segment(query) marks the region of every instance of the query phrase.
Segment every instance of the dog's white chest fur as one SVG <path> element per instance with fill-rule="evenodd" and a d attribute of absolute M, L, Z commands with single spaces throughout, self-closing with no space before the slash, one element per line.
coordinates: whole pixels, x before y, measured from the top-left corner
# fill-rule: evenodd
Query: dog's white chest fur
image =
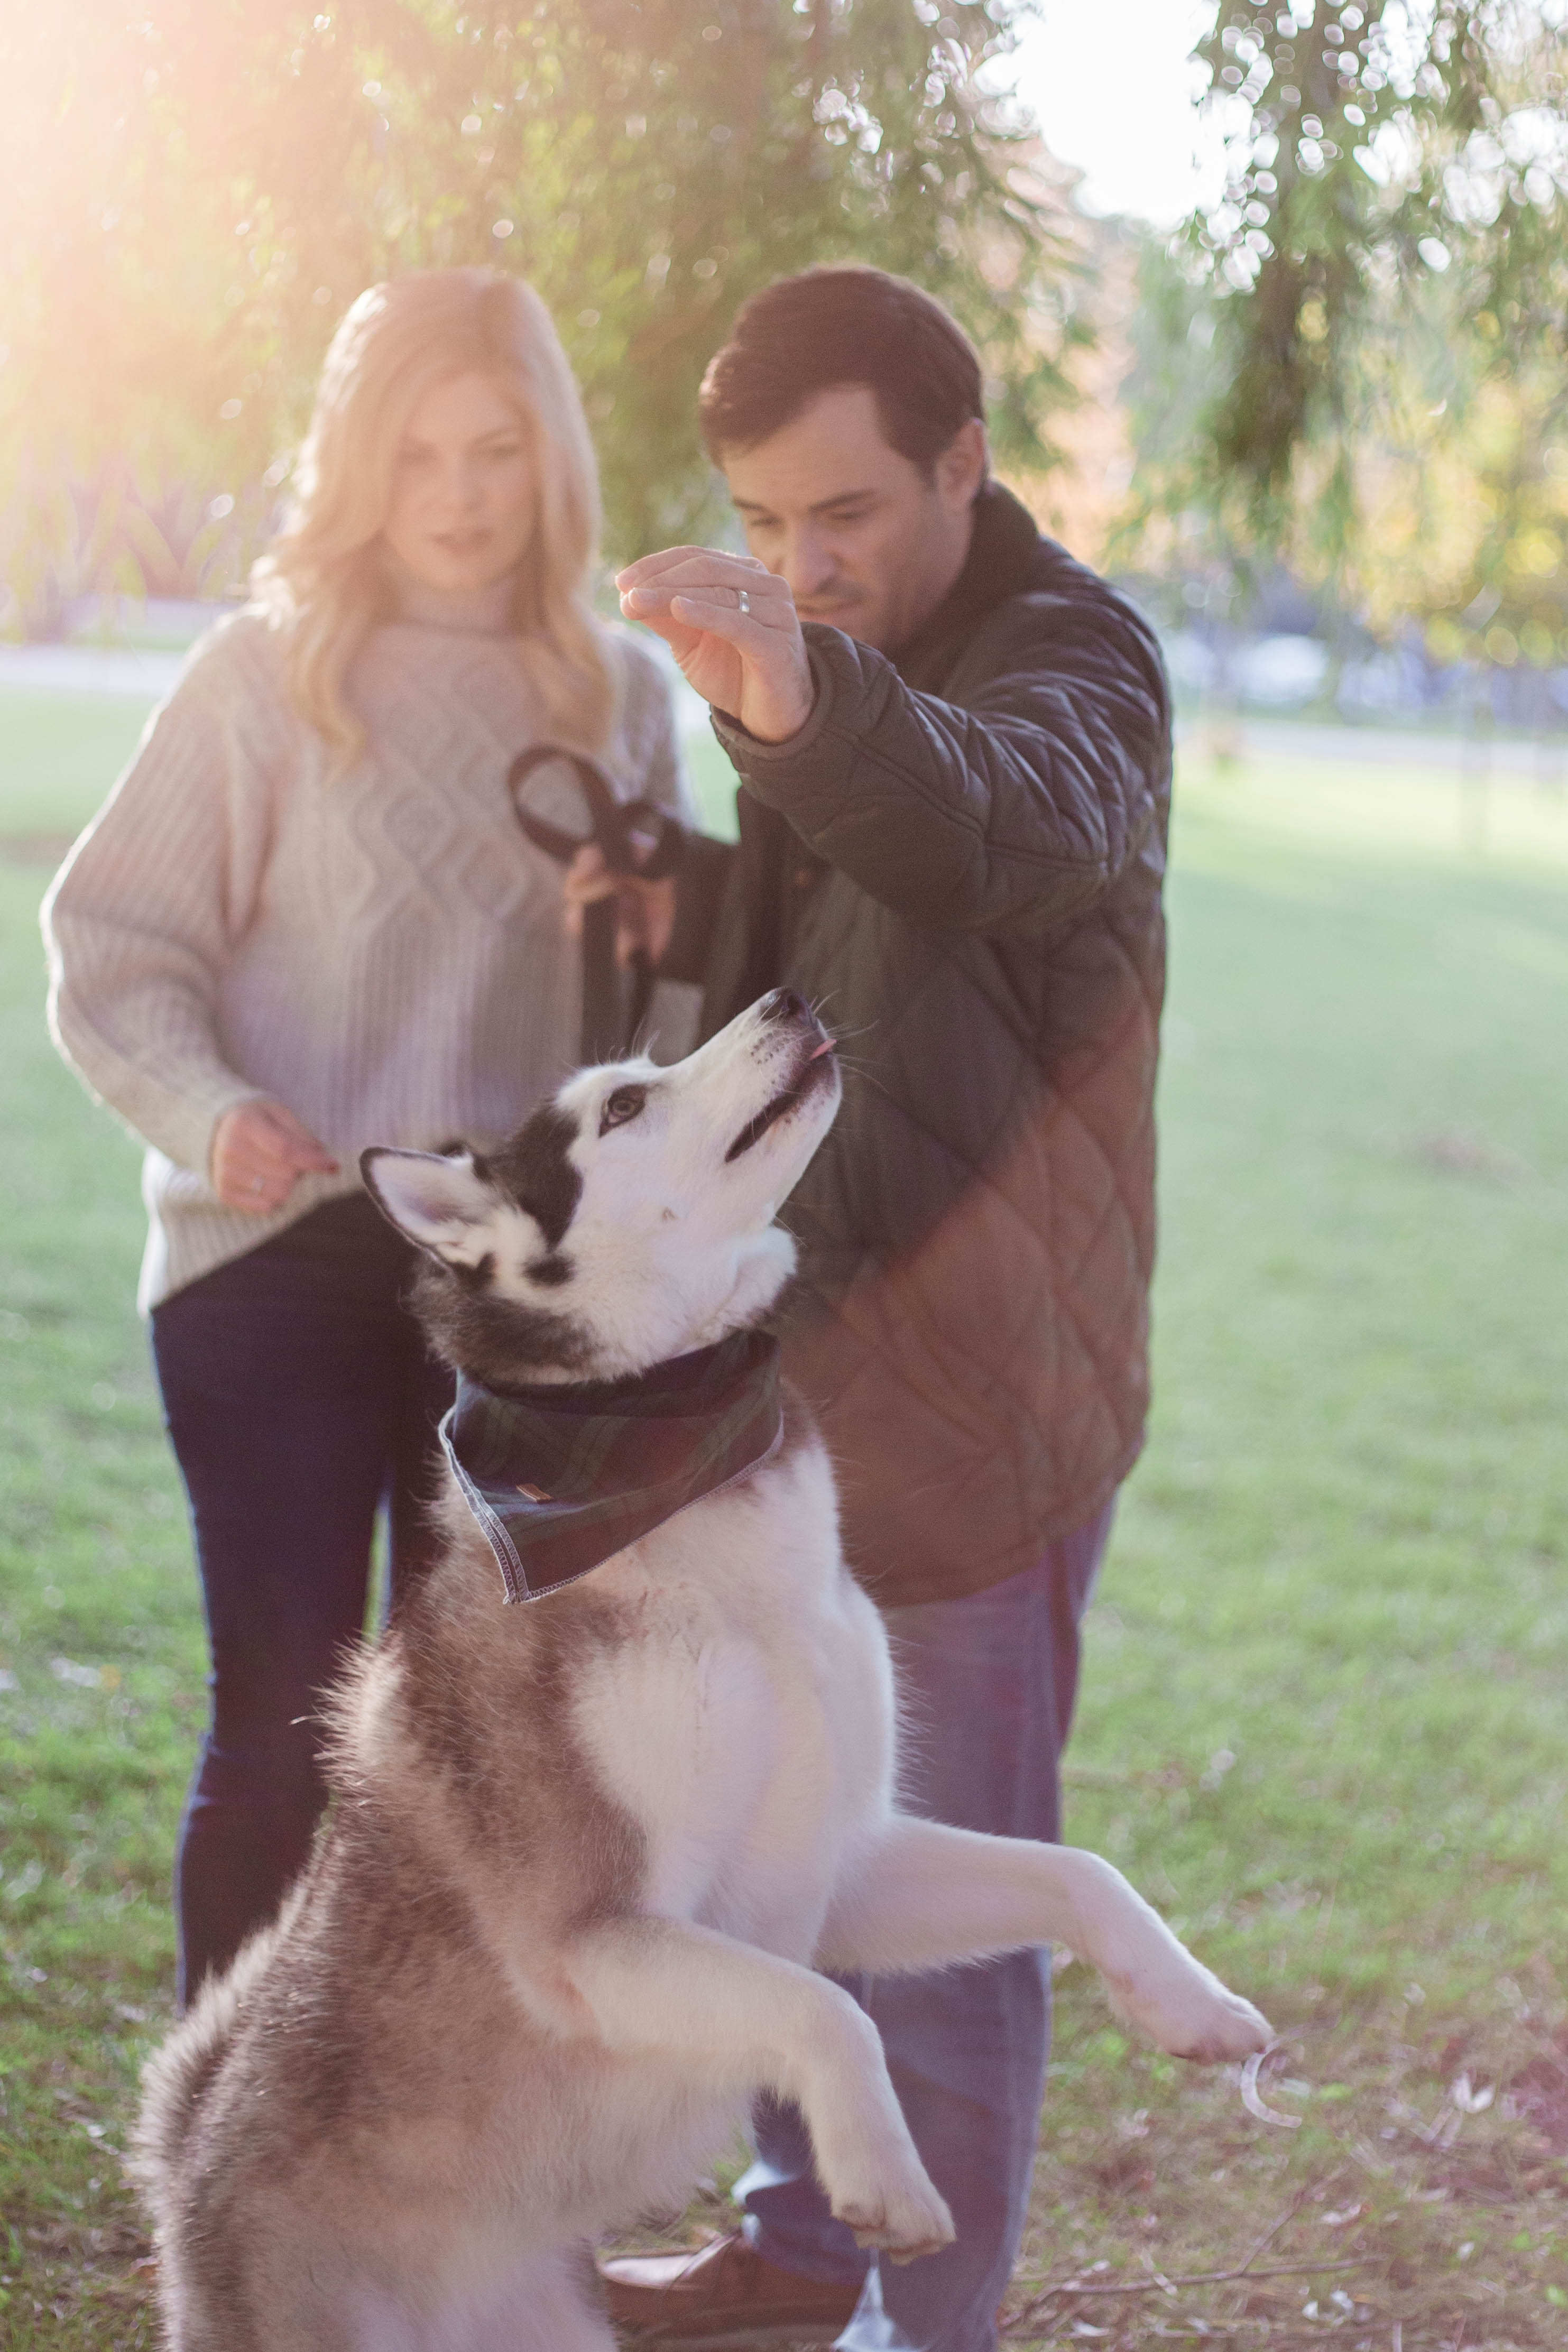
<path fill-rule="evenodd" d="M 846 1850 L 886 1815 L 891 1801 L 894 1700 L 880 1618 L 841 1568 L 830 1471 L 824 1450 L 813 1442 L 735 1489 L 681 1514 L 613 1565 L 605 1581 L 626 1596 L 640 1585 L 631 1634 L 584 1670 L 574 1715 L 577 1736 L 605 1790 L 637 1823 L 647 1842 L 646 1907 L 658 1915 L 688 1918 L 798 1960 L 810 1958 Z"/>

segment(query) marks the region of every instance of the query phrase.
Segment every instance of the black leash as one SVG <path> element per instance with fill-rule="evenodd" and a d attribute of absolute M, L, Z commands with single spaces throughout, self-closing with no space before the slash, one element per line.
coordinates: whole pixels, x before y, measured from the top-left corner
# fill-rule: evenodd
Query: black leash
<path fill-rule="evenodd" d="M 531 843 L 564 867 L 590 840 L 597 845 L 610 873 L 659 880 L 676 870 L 685 836 L 679 821 L 645 797 L 621 802 L 604 769 L 584 752 L 548 740 L 531 747 L 513 760 L 507 784 L 519 825 Z M 655 978 L 651 957 L 639 946 L 629 958 L 629 1003 L 616 963 L 616 901 L 611 895 L 584 909 L 582 1058 L 584 1065 L 621 1058 L 630 1048 L 648 1011 Z M 577 837 L 523 808 L 521 789 L 537 768 L 559 761 L 574 770 L 587 808 L 590 831 Z"/>

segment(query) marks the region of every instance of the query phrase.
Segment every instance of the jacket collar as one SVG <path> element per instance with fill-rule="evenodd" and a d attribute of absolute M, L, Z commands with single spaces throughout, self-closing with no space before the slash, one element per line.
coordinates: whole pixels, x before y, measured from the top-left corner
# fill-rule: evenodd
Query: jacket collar
<path fill-rule="evenodd" d="M 971 545 L 960 574 L 933 612 L 892 658 L 906 683 L 929 691 L 947 675 L 959 645 L 994 607 L 1026 588 L 1047 544 L 1029 512 L 1012 493 L 994 481 L 987 481 L 975 499 Z"/>

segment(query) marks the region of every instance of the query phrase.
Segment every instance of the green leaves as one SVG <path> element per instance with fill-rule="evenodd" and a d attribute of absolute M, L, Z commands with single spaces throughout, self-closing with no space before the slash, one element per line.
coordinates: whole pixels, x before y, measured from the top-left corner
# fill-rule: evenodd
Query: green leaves
<path fill-rule="evenodd" d="M 0 319 L 0 458 L 14 482 L 79 483 L 95 502 L 112 476 L 143 504 L 175 481 L 237 502 L 221 538 L 231 572 L 259 544 L 331 325 L 363 284 L 402 268 L 489 261 L 526 273 L 550 303 L 582 380 L 604 467 L 612 553 L 624 558 L 711 521 L 711 484 L 697 453 L 693 405 L 701 373 L 743 296 L 775 277 L 817 261 L 856 257 L 917 277 L 975 333 L 995 383 L 1004 455 L 1037 464 L 1046 418 L 1068 395 L 1058 360 L 1071 330 L 1043 333 L 1027 317 L 1071 268 L 1048 190 L 1018 172 L 1020 131 L 977 81 L 1028 0 L 516 0 L 510 7 L 438 0 L 149 0 L 132 15 L 105 0 L 55 12 L 0 0 L 10 67 L 0 97 L 0 187 L 11 266 Z M 188 593 L 208 576 L 184 543 L 153 566 L 124 531 L 90 551 L 74 517 L 20 488 L 0 501 L 0 562 L 25 582 L 63 571 L 74 589 L 140 572 Z"/>
<path fill-rule="evenodd" d="M 1546 583 L 1563 504 L 1550 467 L 1564 435 L 1559 357 L 1568 320 L 1568 118 L 1561 0 L 1439 0 L 1423 12 L 1392 0 L 1264 10 L 1226 0 L 1198 53 L 1213 75 L 1209 100 L 1230 138 L 1231 176 L 1223 203 L 1145 265 L 1153 309 L 1139 324 L 1140 507 L 1130 518 L 1123 548 L 1146 552 L 1173 517 L 1227 576 L 1278 558 L 1377 628 L 1411 611 L 1441 620 L 1439 653 L 1562 658 L 1568 610 Z"/>

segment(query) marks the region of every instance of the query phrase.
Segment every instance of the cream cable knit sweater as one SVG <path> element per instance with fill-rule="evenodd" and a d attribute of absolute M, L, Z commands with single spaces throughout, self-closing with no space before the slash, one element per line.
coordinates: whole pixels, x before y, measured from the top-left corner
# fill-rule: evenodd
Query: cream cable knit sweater
<path fill-rule="evenodd" d="M 367 729 L 367 748 L 350 772 L 328 781 L 321 744 L 285 696 L 278 640 L 261 614 L 242 611 L 206 636 L 99 815 L 72 850 L 44 906 L 53 1037 L 85 1085 L 149 1146 L 142 1184 L 151 1223 L 139 1297 L 143 1310 L 358 1183 L 358 1153 L 371 1142 L 429 1149 L 460 1135 L 483 1147 L 500 1140 L 574 1064 L 581 1014 L 578 951 L 561 933 L 559 869 L 521 835 L 504 790 L 509 763 L 541 731 L 541 715 L 510 637 L 475 623 L 475 608 L 422 597 L 418 616 L 375 626 L 352 667 L 348 691 Z M 224 1206 L 206 1180 L 214 1125 L 236 1103 L 263 1096 L 282 1100 L 328 1145 L 342 1173 L 300 1179 L 279 1212 L 258 1216 Z M 622 789 L 690 814 L 668 691 L 651 655 L 618 630 L 610 638 L 621 685 L 619 720 L 605 761 Z"/>

